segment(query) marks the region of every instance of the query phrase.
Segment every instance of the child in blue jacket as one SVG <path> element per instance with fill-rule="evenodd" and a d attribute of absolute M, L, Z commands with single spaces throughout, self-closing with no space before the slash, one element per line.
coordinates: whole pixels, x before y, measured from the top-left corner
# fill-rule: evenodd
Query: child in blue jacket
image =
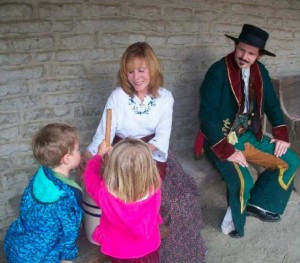
<path fill-rule="evenodd" d="M 57 124 L 50 124 L 40 129 L 33 139 L 32 146 L 34 156 L 41 165 L 31 180 L 24 192 L 20 207 L 20 215 L 10 226 L 5 238 L 4 249 L 7 259 L 9 263 L 39 263 L 43 262 L 52 263 L 70 263 L 77 255 L 78 251 L 76 242 L 82 218 L 81 200 L 82 196 L 82 190 L 75 181 L 69 178 L 71 170 L 77 168 L 80 162 L 81 158 L 79 147 L 79 136 L 76 130 L 68 125 L 55 123 Z"/>

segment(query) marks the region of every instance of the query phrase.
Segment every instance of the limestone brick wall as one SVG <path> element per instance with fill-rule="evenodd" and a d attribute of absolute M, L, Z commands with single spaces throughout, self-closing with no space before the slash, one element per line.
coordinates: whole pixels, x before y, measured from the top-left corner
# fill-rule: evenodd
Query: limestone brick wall
<path fill-rule="evenodd" d="M 277 54 L 276 58 L 262 58 L 272 76 L 300 74 L 300 0 L 267 0 L 263 1 L 229 0 L 154 0 L 150 1 L 142 0 L 135 1 L 125 0 L 0 0 L 0 192 L 0 241 L 4 237 L 6 229 L 16 215 L 20 196 L 37 166 L 32 157 L 30 145 L 32 136 L 40 126 L 52 122 L 64 122 L 74 125 L 79 129 L 82 139 L 82 150 L 89 143 L 98 123 L 106 100 L 109 94 L 117 84 L 117 73 L 119 60 L 126 47 L 133 42 L 146 41 L 151 44 L 162 61 L 165 77 L 165 87 L 171 90 L 175 98 L 174 117 L 171 144 L 171 149 L 177 151 L 183 148 L 191 147 L 198 127 L 197 115 L 199 86 L 208 67 L 215 61 L 233 49 L 233 42 L 225 37 L 224 33 L 238 36 L 243 23 L 250 23 L 265 28 L 270 34 L 270 40 L 266 48 Z"/>

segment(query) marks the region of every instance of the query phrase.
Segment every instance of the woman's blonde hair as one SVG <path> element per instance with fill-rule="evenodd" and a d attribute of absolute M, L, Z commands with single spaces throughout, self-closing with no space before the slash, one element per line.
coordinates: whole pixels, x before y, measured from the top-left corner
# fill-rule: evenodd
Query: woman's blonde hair
<path fill-rule="evenodd" d="M 147 144 L 142 141 L 142 140 L 130 138 L 125 138 L 115 145 L 110 156 L 108 164 L 104 172 L 104 180 L 109 191 L 120 199 L 126 202 L 135 202 L 142 199 L 148 195 L 150 195 L 156 191 L 160 186 L 161 182 L 159 173 L 154 160 L 153 160 L 151 152 Z"/>
<path fill-rule="evenodd" d="M 76 143 L 79 143 L 79 135 L 76 128 L 70 126 L 66 124 L 58 123 L 53 123 L 45 126 L 40 129 L 35 135 L 32 141 L 32 146 L 33 154 L 35 158 L 40 164 L 48 167 L 53 168 L 57 167 L 60 163 L 64 155 L 73 151 Z"/>
<path fill-rule="evenodd" d="M 128 80 L 127 73 L 134 69 L 134 59 L 140 59 L 140 63 L 146 62 L 145 63 L 149 71 L 150 79 L 148 90 L 151 95 L 156 97 L 159 87 L 163 87 L 163 76 L 159 59 L 154 52 L 151 46 L 145 42 L 138 42 L 129 46 L 124 53 L 121 60 L 120 64 L 119 75 L 119 79 L 120 85 L 127 94 L 131 95 L 135 92 L 134 88 Z"/>

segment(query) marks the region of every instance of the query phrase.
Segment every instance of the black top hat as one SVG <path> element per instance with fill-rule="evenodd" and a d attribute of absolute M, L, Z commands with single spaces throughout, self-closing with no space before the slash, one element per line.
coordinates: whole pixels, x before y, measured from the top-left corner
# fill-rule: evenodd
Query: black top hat
<path fill-rule="evenodd" d="M 266 44 L 266 42 L 269 36 L 269 34 L 265 31 L 255 26 L 247 24 L 244 24 L 241 32 L 238 38 L 233 37 L 226 34 L 225 35 L 236 42 L 243 42 L 247 44 L 258 48 L 266 55 L 275 57 L 276 55 L 264 49 Z"/>

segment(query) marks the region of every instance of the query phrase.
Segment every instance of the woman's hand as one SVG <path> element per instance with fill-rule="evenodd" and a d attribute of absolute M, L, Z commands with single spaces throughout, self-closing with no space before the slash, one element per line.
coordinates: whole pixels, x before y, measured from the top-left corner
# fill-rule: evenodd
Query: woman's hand
<path fill-rule="evenodd" d="M 82 174 L 84 172 L 87 162 L 94 156 L 88 151 L 86 151 L 82 154 L 81 159 L 81 161 L 79 166 L 79 170 Z"/>
<path fill-rule="evenodd" d="M 148 143 L 147 144 L 150 149 L 150 150 L 152 153 L 158 149 L 153 145 L 154 144 Z"/>
<path fill-rule="evenodd" d="M 82 154 L 81 159 L 79 166 L 77 170 L 77 174 L 76 174 L 78 182 L 81 185 L 83 185 L 83 174 L 88 161 L 89 160 L 93 157 L 91 153 L 88 151 L 86 151 Z"/>

